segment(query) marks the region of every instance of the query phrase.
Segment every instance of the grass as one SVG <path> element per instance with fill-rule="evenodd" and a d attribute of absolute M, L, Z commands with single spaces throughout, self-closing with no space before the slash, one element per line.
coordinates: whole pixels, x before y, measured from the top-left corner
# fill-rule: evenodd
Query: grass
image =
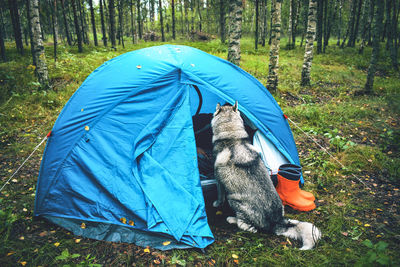
<path fill-rule="evenodd" d="M 217 240 L 203 252 L 196 250 L 176 250 L 165 252 L 150 249 L 146 250 L 131 244 L 120 244 L 83 239 L 47 222 L 33 218 L 35 187 L 43 146 L 0 194 L 0 266 L 28 265 L 33 266 L 46 265 L 93 266 L 97 265 L 146 266 L 152 265 L 201 266 L 239 265 L 248 266 L 278 265 L 283 266 L 358 265 L 362 266 L 399 265 L 399 231 L 400 137 L 400 81 L 398 73 L 392 71 L 387 53 L 383 51 L 374 86 L 374 96 L 356 96 L 356 92 L 362 89 L 365 82 L 371 49 L 366 49 L 363 56 L 354 48 L 338 49 L 332 41 L 325 54 L 315 55 L 311 74 L 312 86 L 304 88 L 300 87 L 300 78 L 304 49 L 297 46 L 294 50 L 286 50 L 283 44 L 280 52 L 279 91 L 273 95 L 286 114 L 304 131 L 343 163 L 344 168 L 319 148 L 314 142 L 295 126 L 291 124 L 306 178 L 305 189 L 314 193 L 317 199 L 317 209 L 307 213 L 286 209 L 288 217 L 315 223 L 323 231 L 323 239 L 313 251 L 299 251 L 297 242 L 263 233 L 253 234 L 242 232 L 224 222 L 225 211 L 221 214 L 212 209 L 208 210 L 210 225 Z M 51 58 L 52 46 L 45 46 L 50 77 L 54 85 L 53 90 L 43 92 L 39 88 L 29 56 L 19 56 L 11 44 L 7 44 L 8 63 L 0 63 L 0 167 L 1 186 L 51 128 L 62 108 L 74 92 L 89 74 L 104 62 L 125 52 L 162 43 L 144 42 L 135 45 L 127 44 L 125 49 L 118 47 L 117 51 L 101 47 L 85 46 L 84 53 L 78 54 L 76 48 L 60 46 L 57 63 Z M 241 67 L 265 84 L 268 71 L 269 48 L 260 46 L 257 52 L 253 49 L 253 40 L 245 38 L 242 42 L 242 56 Z M 226 59 L 227 47 L 218 40 L 208 42 L 194 42 L 178 41 L 177 43 L 192 46 Z M 27 48 L 25 54 L 30 55 Z"/>

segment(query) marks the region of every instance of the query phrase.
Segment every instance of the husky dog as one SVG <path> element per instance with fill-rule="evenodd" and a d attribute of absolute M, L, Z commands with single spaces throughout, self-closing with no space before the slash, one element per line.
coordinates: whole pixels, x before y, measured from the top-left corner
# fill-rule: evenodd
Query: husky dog
<path fill-rule="evenodd" d="M 321 236 L 320 230 L 311 223 L 288 219 L 284 218 L 284 209 L 280 197 L 275 189 L 265 166 L 257 149 L 250 143 L 248 135 L 245 130 L 243 121 L 238 110 L 237 100 L 234 106 L 228 105 L 221 106 L 218 104 L 211 123 L 213 132 L 213 151 L 215 158 L 215 176 L 218 181 L 224 188 L 228 203 L 235 212 L 237 217 L 227 217 L 228 223 L 235 223 L 241 230 L 248 231 L 255 233 L 258 230 L 270 232 L 292 238 L 301 240 L 303 246 L 299 249 L 303 250 L 312 249 Z"/>

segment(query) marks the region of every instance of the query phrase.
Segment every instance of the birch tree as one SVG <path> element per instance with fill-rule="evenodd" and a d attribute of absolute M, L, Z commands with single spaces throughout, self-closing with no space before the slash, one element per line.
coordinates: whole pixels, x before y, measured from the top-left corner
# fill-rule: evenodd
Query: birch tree
<path fill-rule="evenodd" d="M 281 21 L 281 8 L 282 0 L 271 0 L 271 13 L 272 18 L 271 31 L 271 43 L 270 48 L 269 69 L 267 81 L 267 87 L 270 92 L 274 92 L 277 90 L 278 82 L 278 75 L 277 70 L 278 72 L 279 58 L 280 41 Z"/>
<path fill-rule="evenodd" d="M 309 2 L 308 15 L 308 24 L 307 28 L 306 41 L 304 58 L 302 70 L 301 81 L 301 86 L 309 86 L 310 84 L 310 76 L 311 68 L 313 57 L 313 49 L 316 32 L 316 21 L 317 5 L 317 1 L 319 0 L 310 0 Z"/>
<path fill-rule="evenodd" d="M 30 17 L 32 30 L 32 42 L 34 47 L 33 49 L 36 61 L 36 75 L 38 76 L 38 80 L 41 85 L 42 89 L 47 89 L 49 86 L 49 80 L 44 48 L 43 44 L 41 28 L 39 17 L 39 4 L 38 0 L 30 0 L 29 3 Z"/>
<path fill-rule="evenodd" d="M 230 22 L 229 25 L 229 29 L 228 36 L 229 34 L 228 57 L 228 61 L 229 61 L 238 66 L 240 65 L 240 60 L 241 54 L 240 47 L 240 43 L 242 28 L 242 0 L 230 0 L 230 9 L 229 18 Z"/>
<path fill-rule="evenodd" d="M 18 2 L 14 0 L 8 0 L 8 2 L 10 13 L 13 29 L 16 46 L 18 52 L 19 52 L 22 56 L 24 52 L 23 48 L 23 44 L 21 28 L 20 20 L 20 16 L 17 4 L 18 4 Z"/>

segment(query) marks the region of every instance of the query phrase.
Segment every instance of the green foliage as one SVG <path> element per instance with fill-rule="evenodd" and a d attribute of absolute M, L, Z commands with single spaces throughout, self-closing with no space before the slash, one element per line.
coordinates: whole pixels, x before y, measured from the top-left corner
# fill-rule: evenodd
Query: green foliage
<path fill-rule="evenodd" d="M 83 260 L 78 263 L 74 264 L 70 262 L 72 262 L 76 259 L 81 257 L 81 255 L 76 253 L 72 254 L 69 253 L 68 249 L 64 249 L 61 254 L 55 258 L 56 261 L 64 267 L 100 267 L 103 265 L 99 264 L 95 264 L 96 257 L 92 257 L 90 254 L 86 256 Z"/>
<path fill-rule="evenodd" d="M 379 243 L 373 244 L 368 238 L 361 243 L 364 245 L 369 249 L 367 253 L 359 259 L 356 265 L 357 266 L 387 266 L 391 265 L 391 261 L 389 256 L 387 255 L 387 251 L 388 243 L 381 241 L 377 242 Z"/>

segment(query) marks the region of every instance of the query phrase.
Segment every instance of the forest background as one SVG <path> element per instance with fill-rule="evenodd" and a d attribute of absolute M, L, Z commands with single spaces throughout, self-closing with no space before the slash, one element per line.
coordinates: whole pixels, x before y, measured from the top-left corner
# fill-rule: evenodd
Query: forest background
<path fill-rule="evenodd" d="M 115 264 L 123 266 L 175 265 L 180 266 L 249 265 L 315 266 L 326 265 L 392 266 L 399 265 L 399 249 L 400 115 L 400 78 L 398 69 L 399 25 L 400 0 L 248 0 L 238 1 L 216 0 L 97 0 L 0 0 L 0 178 L 0 266 L 49 265 L 90 266 Z M 33 216 L 35 189 L 43 146 L 11 180 L 12 174 L 51 128 L 64 105 L 89 74 L 104 62 L 128 51 L 165 43 L 189 45 L 233 62 L 260 80 L 273 95 L 283 110 L 297 124 L 292 126 L 306 180 L 305 188 L 317 197 L 317 208 L 308 214 L 286 209 L 288 217 L 313 222 L 323 231 L 323 239 L 313 251 L 299 251 L 295 242 L 276 236 L 241 232 L 224 222 L 225 211 L 208 209 L 208 218 L 217 241 L 203 252 L 195 250 L 176 250 L 165 252 L 137 246 L 83 239 Z M 319 145 L 325 148 L 334 158 L 330 157 Z"/>

